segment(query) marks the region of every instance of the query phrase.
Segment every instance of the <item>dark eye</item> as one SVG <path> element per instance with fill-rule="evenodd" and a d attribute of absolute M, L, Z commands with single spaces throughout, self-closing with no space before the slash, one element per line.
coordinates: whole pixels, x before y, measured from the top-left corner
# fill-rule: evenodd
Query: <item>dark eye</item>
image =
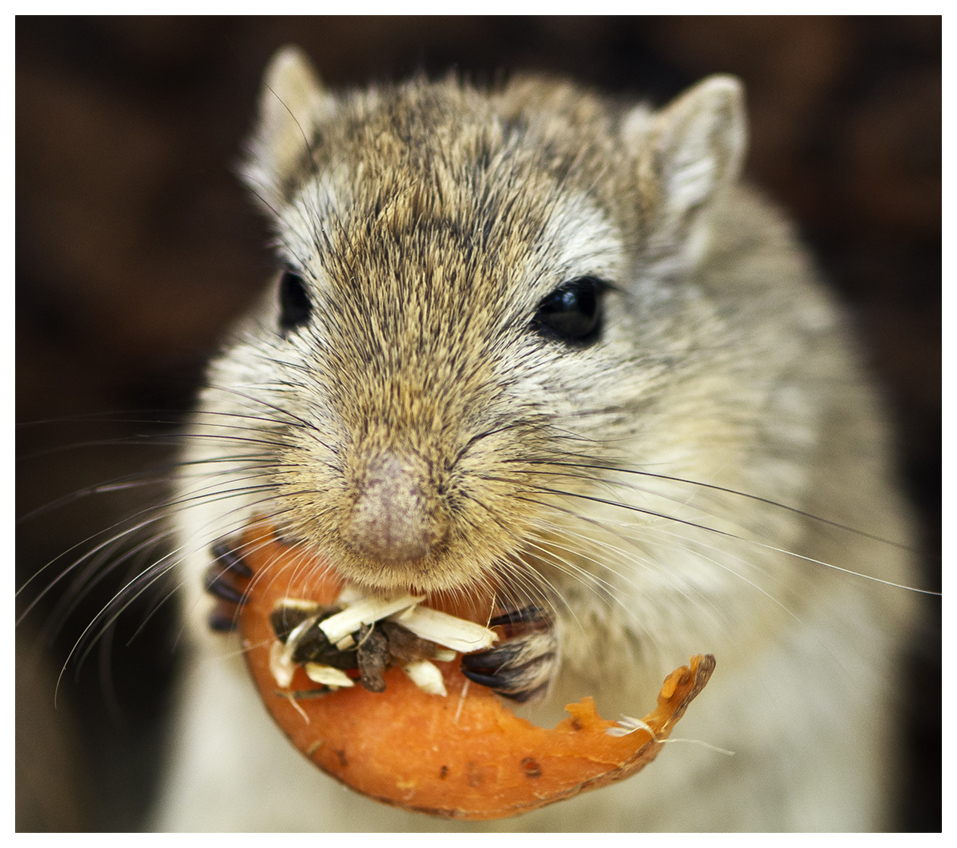
<path fill-rule="evenodd" d="M 304 280 L 299 274 L 287 268 L 280 279 L 279 290 L 280 313 L 279 322 L 280 331 L 284 335 L 295 330 L 308 322 L 311 312 L 311 305 Z"/>
<path fill-rule="evenodd" d="M 567 344 L 581 346 L 591 344 L 599 338 L 602 326 L 602 293 L 607 287 L 606 283 L 594 277 L 582 277 L 562 285 L 541 301 L 532 324 L 542 335 L 559 340 Z"/>

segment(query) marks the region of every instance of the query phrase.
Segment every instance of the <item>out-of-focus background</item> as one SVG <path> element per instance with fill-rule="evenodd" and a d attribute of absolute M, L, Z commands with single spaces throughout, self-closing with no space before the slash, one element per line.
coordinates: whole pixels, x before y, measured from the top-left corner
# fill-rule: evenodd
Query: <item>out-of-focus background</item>
<path fill-rule="evenodd" d="M 18 496 L 17 561 L 18 610 L 34 606 L 17 630 L 17 829 L 137 829 L 155 780 L 176 643 L 175 603 L 156 604 L 170 585 L 147 590 L 99 640 L 84 639 L 67 660 L 83 629 L 143 562 L 135 551 L 119 565 L 75 569 L 69 580 L 52 581 L 92 543 L 83 541 L 156 498 L 156 490 L 139 486 L 75 495 L 98 483 L 123 479 L 169 462 L 169 435 L 191 401 L 204 361 L 229 323 L 248 305 L 271 270 L 264 227 L 233 173 L 253 119 L 260 75 L 273 50 L 292 41 L 307 49 L 332 87 L 454 68 L 475 80 L 492 82 L 519 68 L 559 72 L 608 90 L 661 102 L 713 71 L 739 74 L 747 84 L 752 127 L 749 174 L 792 212 L 839 297 L 847 302 L 898 425 L 903 476 L 924 532 L 924 587 L 939 589 L 941 428 L 941 19 L 936 17 L 702 17 L 63 18 L 18 17 L 16 26 L 16 320 Z M 907 720 L 909 762 L 902 776 L 898 825 L 907 831 L 941 829 L 939 604 L 930 604 L 907 684 L 914 694 Z"/>

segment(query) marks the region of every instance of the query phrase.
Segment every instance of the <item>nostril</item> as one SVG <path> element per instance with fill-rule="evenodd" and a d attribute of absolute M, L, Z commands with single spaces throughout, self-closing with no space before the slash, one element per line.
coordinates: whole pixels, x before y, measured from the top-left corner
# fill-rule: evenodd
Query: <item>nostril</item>
<path fill-rule="evenodd" d="M 348 530 L 351 543 L 365 556 L 384 561 L 404 561 L 420 559 L 428 555 L 430 540 L 435 534 L 432 500 L 429 496 L 427 476 L 411 463 L 407 462 L 391 451 L 385 451 L 369 461 L 359 487 Z"/>

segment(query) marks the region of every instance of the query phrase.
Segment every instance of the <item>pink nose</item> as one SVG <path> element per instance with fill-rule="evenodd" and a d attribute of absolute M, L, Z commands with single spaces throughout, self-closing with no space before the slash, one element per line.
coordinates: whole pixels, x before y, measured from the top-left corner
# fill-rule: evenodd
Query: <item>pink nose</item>
<path fill-rule="evenodd" d="M 431 527 L 433 511 L 430 507 L 426 488 L 429 484 L 412 464 L 404 461 L 392 451 L 384 451 L 369 462 L 360 485 L 359 496 L 353 509 L 348 534 L 353 545 L 365 556 L 382 561 L 406 561 L 420 559 L 428 555 L 430 539 L 436 528 Z"/>

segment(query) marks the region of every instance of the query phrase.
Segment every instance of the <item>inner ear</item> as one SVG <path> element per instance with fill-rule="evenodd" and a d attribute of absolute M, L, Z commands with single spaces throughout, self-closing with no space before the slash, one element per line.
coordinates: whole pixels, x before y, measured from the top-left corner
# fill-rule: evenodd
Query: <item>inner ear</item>
<path fill-rule="evenodd" d="M 639 121 L 626 121 L 624 127 L 644 128 L 643 133 L 646 153 L 651 155 L 651 169 L 658 181 L 659 194 L 667 219 L 683 221 L 708 202 L 719 189 L 739 176 L 747 146 L 747 135 L 743 87 L 737 78 L 729 76 L 711 76 L 690 89 L 658 113 Z"/>

